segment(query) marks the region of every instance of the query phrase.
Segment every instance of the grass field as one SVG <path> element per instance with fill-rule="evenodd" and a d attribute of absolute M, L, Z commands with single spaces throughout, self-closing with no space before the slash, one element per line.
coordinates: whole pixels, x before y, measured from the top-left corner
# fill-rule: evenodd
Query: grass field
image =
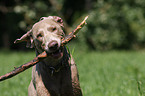
<path fill-rule="evenodd" d="M 84 96 L 144 96 L 145 94 L 145 51 L 119 51 L 99 52 L 89 52 L 77 50 L 75 49 L 73 56 L 74 57 L 78 67 L 80 77 L 80 81 Z M 31 69 L 30 69 L 8 80 L 6 80 L 2 82 L 0 82 L 0 96 L 27 96 L 27 88 L 31 79 Z M 6 52 L 0 51 L 0 75 L 2 75 L 14 69 L 14 67 L 17 67 L 29 61 L 34 57 L 35 57 L 35 53 L 33 52 Z"/>

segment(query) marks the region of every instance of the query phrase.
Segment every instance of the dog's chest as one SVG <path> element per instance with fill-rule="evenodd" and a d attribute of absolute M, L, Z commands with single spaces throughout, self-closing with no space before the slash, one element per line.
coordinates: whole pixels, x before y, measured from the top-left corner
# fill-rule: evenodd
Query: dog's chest
<path fill-rule="evenodd" d="M 56 73 L 55 72 L 53 76 L 51 76 L 51 71 L 49 70 L 50 69 L 41 71 L 37 69 L 36 68 L 35 75 L 36 89 L 40 90 L 44 89 L 48 91 L 49 93 L 53 94 L 60 94 L 61 93 L 61 89 L 63 84 L 62 79 L 62 71 Z M 56 95 L 58 96 L 60 95 Z"/>

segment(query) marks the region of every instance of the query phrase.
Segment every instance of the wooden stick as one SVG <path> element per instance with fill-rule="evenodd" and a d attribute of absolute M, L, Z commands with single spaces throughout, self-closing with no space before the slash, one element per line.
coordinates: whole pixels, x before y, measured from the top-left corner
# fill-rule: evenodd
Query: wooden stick
<path fill-rule="evenodd" d="M 41 61 L 45 58 L 47 57 L 47 53 L 45 51 L 39 55 L 29 62 L 20 66 L 21 67 L 16 68 L 12 71 L 2 76 L 0 76 L 0 81 L 2 81 L 6 79 L 10 78 L 24 71 L 32 66 L 33 66 L 37 63 Z"/>
<path fill-rule="evenodd" d="M 69 33 L 69 35 L 62 39 L 62 44 L 61 45 L 63 46 L 69 42 L 74 38 L 75 38 L 77 33 L 78 33 L 81 28 L 82 30 L 82 26 L 83 28 L 86 24 L 86 21 L 88 17 L 87 15 L 84 20 L 78 25 L 76 29 Z"/>
<path fill-rule="evenodd" d="M 10 78 L 20 73 L 33 66 L 39 62 L 41 61 L 49 55 L 44 51 L 44 52 L 40 54 L 32 60 L 29 62 L 20 66 L 21 67 L 16 68 L 12 71 L 8 73 L 4 74 L 6 75 L 0 76 L 0 81 L 2 81 Z M 81 25 L 78 25 L 76 29 L 74 31 L 70 32 L 70 34 L 64 38 L 63 37 L 61 45 L 64 46 L 65 45 L 74 38 L 77 33 L 78 33 L 81 28 L 82 30 L 82 27 L 86 24 L 86 20 L 88 17 L 87 15 L 84 20 L 79 24 Z"/>

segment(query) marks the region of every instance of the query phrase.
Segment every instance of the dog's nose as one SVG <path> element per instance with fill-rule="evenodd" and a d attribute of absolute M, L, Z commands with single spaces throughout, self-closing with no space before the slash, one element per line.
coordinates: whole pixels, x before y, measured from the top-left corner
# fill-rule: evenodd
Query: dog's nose
<path fill-rule="evenodd" d="M 52 41 L 48 44 L 48 48 L 51 50 L 49 51 L 56 51 L 58 48 L 58 42 L 56 41 Z"/>

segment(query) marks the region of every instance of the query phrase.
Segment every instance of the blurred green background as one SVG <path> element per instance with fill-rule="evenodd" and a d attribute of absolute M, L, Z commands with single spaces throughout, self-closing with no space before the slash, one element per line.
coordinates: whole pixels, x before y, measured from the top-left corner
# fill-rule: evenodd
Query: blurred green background
<path fill-rule="evenodd" d="M 15 39 L 19 38 L 29 30 L 35 22 L 38 22 L 41 17 L 54 16 L 58 16 L 62 18 L 65 26 L 64 30 L 67 35 L 70 32 L 83 20 L 85 16 L 89 15 L 86 26 L 77 34 L 77 38 L 75 39 L 67 45 L 70 49 L 77 64 L 80 76 L 80 81 L 84 96 L 145 96 L 145 59 L 144 60 L 145 54 L 145 10 L 145 0 L 0 0 L 0 28 L 1 32 L 0 39 L 0 76 L 14 69 L 13 67 L 17 67 L 31 60 L 35 57 L 34 49 L 29 49 L 25 48 L 25 43 L 16 44 L 14 45 L 13 43 Z M 0 96 L 27 96 L 27 90 L 29 83 L 31 79 L 31 69 L 30 69 L 11 79 L 0 82 Z"/>
<path fill-rule="evenodd" d="M 9 49 L 25 49 L 24 44 L 20 45 L 14 45 L 13 42 L 16 38 L 18 38 L 31 29 L 32 25 L 36 22 L 38 22 L 41 17 L 46 17 L 52 15 L 60 16 L 64 20 L 65 28 L 65 32 L 67 33 L 72 31 L 81 21 L 85 16 L 89 15 L 88 22 L 87 20 L 87 25 L 80 34 L 79 38 L 76 42 L 81 43 L 90 50 L 100 50 L 123 49 L 140 49 L 145 47 L 145 26 L 145 0 L 28 0 L 30 1 L 22 0 L 1 0 L 0 3 L 0 28 L 1 32 L 0 39 L 0 47 L 6 48 Z"/>

